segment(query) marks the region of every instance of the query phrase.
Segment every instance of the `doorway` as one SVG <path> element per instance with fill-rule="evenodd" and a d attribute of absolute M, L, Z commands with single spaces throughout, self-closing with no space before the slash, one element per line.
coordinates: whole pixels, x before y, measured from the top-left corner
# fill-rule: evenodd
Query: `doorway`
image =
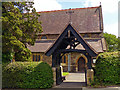
<path fill-rule="evenodd" d="M 78 72 L 83 73 L 85 73 L 85 59 L 82 57 L 80 57 L 78 61 Z"/>

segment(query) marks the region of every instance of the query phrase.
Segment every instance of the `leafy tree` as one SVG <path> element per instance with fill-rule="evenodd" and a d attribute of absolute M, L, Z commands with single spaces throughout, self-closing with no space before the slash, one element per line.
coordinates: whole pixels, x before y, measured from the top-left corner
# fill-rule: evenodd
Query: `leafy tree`
<path fill-rule="evenodd" d="M 38 21 L 38 17 L 40 16 L 33 7 L 34 2 L 3 2 L 2 5 L 2 47 L 3 45 L 2 50 L 3 56 L 2 54 L 3 59 L 8 60 L 13 59 L 14 55 L 15 56 L 15 60 L 21 60 L 26 61 L 30 60 L 31 51 L 27 48 L 27 44 L 34 45 L 35 41 L 37 37 L 37 34 L 42 32 L 41 22 Z M 11 57 L 6 57 L 9 56 Z M 26 13 L 23 13 L 24 12 Z"/>
<path fill-rule="evenodd" d="M 114 51 L 118 50 L 118 39 L 115 35 L 106 33 L 103 34 L 105 39 L 107 43 L 107 47 L 108 51 Z"/>

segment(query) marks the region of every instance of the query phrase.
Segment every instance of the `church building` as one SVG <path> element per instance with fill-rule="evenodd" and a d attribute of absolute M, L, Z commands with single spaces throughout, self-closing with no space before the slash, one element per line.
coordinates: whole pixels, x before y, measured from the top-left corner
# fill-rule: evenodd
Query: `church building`
<path fill-rule="evenodd" d="M 43 32 L 39 34 L 34 46 L 28 46 L 32 53 L 32 57 L 31 55 L 33 61 L 41 61 L 46 62 L 53 67 L 58 66 L 56 65 L 61 66 L 63 67 L 63 71 L 68 72 L 85 72 L 86 69 L 90 69 L 94 65 L 96 57 L 101 53 L 106 51 L 106 42 L 103 36 L 103 21 L 102 10 L 101 5 L 96 7 L 79 8 L 71 9 L 59 10 L 49 11 L 37 12 L 40 13 L 39 21 L 43 22 L 42 23 Z"/>

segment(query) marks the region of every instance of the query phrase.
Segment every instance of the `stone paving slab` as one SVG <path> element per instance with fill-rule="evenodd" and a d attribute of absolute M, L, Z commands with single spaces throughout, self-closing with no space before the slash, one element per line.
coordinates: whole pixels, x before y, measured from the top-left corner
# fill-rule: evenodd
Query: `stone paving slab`
<path fill-rule="evenodd" d="M 70 74 L 66 76 L 66 80 L 63 82 L 85 82 L 85 73 L 68 73 Z"/>
<path fill-rule="evenodd" d="M 64 80 L 64 82 L 59 85 L 58 85 L 53 88 L 83 88 L 81 87 L 86 86 L 85 79 L 85 73 L 68 73 L 70 74 L 66 76 L 66 80 Z"/>

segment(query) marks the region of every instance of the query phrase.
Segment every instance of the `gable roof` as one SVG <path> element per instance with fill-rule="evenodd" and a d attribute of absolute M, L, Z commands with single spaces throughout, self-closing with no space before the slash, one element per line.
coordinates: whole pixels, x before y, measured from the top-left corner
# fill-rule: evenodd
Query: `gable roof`
<path fill-rule="evenodd" d="M 69 29 L 71 33 L 76 39 L 77 37 L 77 39 L 89 54 L 94 57 L 97 56 L 98 53 L 85 41 L 82 37 L 71 25 L 70 23 L 60 35 L 57 40 L 52 44 L 54 45 L 50 45 L 52 46 L 46 51 L 45 55 L 49 56 L 53 54 L 54 52 L 55 51 L 61 49 L 66 49 L 69 44 L 66 44 L 64 41 L 65 36 L 67 36 L 68 32 Z"/>
<path fill-rule="evenodd" d="M 101 38 L 99 39 L 85 39 L 86 42 L 98 53 L 100 53 L 106 51 L 107 48 L 106 47 L 105 39 Z M 51 46 L 55 40 L 52 40 L 52 42 L 46 42 L 46 39 L 45 42 L 37 41 L 36 41 L 34 46 L 28 45 L 27 46 L 31 51 L 32 52 L 43 52 L 43 53 L 47 51 Z M 79 45 L 75 48 L 77 49 L 81 49 L 84 50 L 83 46 Z M 49 40 L 48 39 L 48 41 L 49 41 Z"/>
<path fill-rule="evenodd" d="M 43 22 L 42 23 L 41 26 L 42 24 L 43 32 L 40 34 L 60 34 L 65 26 L 66 25 L 69 23 L 70 18 L 70 14 L 65 12 L 72 11 L 73 11 L 75 12 L 71 14 L 71 21 L 73 26 L 77 28 L 75 29 L 80 33 L 98 33 L 102 32 L 102 28 L 99 27 L 102 27 L 102 23 L 103 23 L 102 19 L 102 15 L 101 8 L 99 5 L 98 7 L 94 7 L 82 8 L 71 9 L 59 10 L 53 11 L 37 12 L 40 13 L 39 21 Z"/>

